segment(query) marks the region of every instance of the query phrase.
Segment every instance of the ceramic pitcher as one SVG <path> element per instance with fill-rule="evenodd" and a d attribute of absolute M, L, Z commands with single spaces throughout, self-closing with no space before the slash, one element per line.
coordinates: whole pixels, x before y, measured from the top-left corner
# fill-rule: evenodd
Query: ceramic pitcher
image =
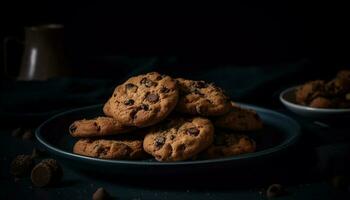
<path fill-rule="evenodd" d="M 45 80 L 52 77 L 68 75 L 69 74 L 68 70 L 66 66 L 66 62 L 64 52 L 64 35 L 63 33 L 64 29 L 63 25 L 53 24 L 48 25 L 34 26 L 25 28 L 25 34 L 23 43 L 24 45 L 24 51 L 19 72 L 18 80 Z"/>

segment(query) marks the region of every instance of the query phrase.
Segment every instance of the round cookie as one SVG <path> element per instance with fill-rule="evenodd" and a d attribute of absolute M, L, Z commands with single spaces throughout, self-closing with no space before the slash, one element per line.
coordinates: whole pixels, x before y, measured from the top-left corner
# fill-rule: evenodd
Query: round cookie
<path fill-rule="evenodd" d="M 215 119 L 215 120 L 214 124 L 218 127 L 223 128 L 227 128 L 232 130 L 241 131 L 247 131 L 258 130 L 262 128 L 263 127 L 263 123 L 261 119 L 257 113 L 254 110 L 243 108 L 239 106 L 232 102 L 231 101 L 232 108 L 231 108 L 229 113 L 226 114 Z"/>
<path fill-rule="evenodd" d="M 88 120 L 84 119 L 82 120 L 78 120 L 74 122 L 70 125 L 69 130 L 70 134 L 74 137 L 95 137 L 100 136 L 115 135 L 117 134 L 129 132 L 135 129 L 134 127 L 127 127 L 122 125 L 117 121 L 113 118 L 109 117 L 96 117 L 98 118 Z"/>
<path fill-rule="evenodd" d="M 152 128 L 145 137 L 143 144 L 144 150 L 148 153 L 152 155 L 159 161 L 177 161 L 186 160 L 192 157 L 205 149 L 210 146 L 213 140 L 214 128 L 210 120 L 203 118 L 199 117 L 191 118 L 176 118 L 174 117 L 161 124 L 157 126 Z"/>
<path fill-rule="evenodd" d="M 323 96 L 325 93 L 325 81 L 321 80 L 314 80 L 316 81 L 312 81 L 308 82 L 297 88 L 296 93 L 296 102 L 303 105 L 307 105 L 315 98 L 319 96 Z"/>
<path fill-rule="evenodd" d="M 153 125 L 163 120 L 175 107 L 178 101 L 178 91 L 175 80 L 173 80 L 170 76 L 162 75 L 156 72 L 153 72 L 130 78 L 124 83 L 116 87 L 110 103 L 110 114 L 118 121 L 122 124 L 128 126 L 145 127 Z"/>
<path fill-rule="evenodd" d="M 245 135 L 239 134 L 233 132 L 229 132 L 222 130 L 216 130 L 214 137 L 214 141 L 213 144 L 199 155 L 198 158 L 206 159 L 210 159 L 224 157 L 232 156 L 246 153 L 255 152 L 256 148 L 256 144 L 254 140 Z"/>
<path fill-rule="evenodd" d="M 110 159 L 131 160 L 142 159 L 146 157 L 146 153 L 144 151 L 142 147 L 142 139 L 136 139 L 132 140 L 128 139 L 95 139 L 97 140 L 89 139 L 79 139 L 75 144 L 73 148 L 74 153 L 86 156 L 105 159 Z"/>
<path fill-rule="evenodd" d="M 228 112 L 231 106 L 229 100 L 229 98 L 225 95 L 223 90 L 217 87 L 212 84 L 209 84 L 203 81 L 196 81 L 179 78 L 177 80 L 180 92 L 179 102 L 176 109 L 180 112 L 194 115 L 209 116 L 217 116 L 222 115 Z"/>

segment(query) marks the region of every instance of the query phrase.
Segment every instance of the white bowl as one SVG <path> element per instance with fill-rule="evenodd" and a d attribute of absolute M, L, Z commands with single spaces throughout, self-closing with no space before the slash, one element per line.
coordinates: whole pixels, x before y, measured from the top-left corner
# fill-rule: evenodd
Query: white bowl
<path fill-rule="evenodd" d="M 279 97 L 281 102 L 291 111 L 296 114 L 305 117 L 316 119 L 342 119 L 348 117 L 350 117 L 350 109 L 348 108 L 315 108 L 298 104 L 296 103 L 295 99 L 295 93 L 298 86 L 297 86 L 286 89 L 282 92 L 281 93 Z"/>

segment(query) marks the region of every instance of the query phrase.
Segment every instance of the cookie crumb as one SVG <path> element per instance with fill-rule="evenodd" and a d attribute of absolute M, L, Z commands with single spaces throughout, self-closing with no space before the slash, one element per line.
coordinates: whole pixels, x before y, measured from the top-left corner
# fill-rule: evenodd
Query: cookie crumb
<path fill-rule="evenodd" d="M 27 132 L 26 130 L 22 136 L 22 139 L 25 140 L 31 140 L 33 138 L 33 134 L 31 130 L 27 130 Z"/>
<path fill-rule="evenodd" d="M 34 162 L 30 155 L 18 155 L 11 163 L 10 170 L 11 174 L 17 177 L 20 177 L 28 175 L 34 165 Z"/>
<path fill-rule="evenodd" d="M 286 192 L 283 186 L 279 184 L 273 184 L 269 186 L 266 192 L 266 195 L 268 199 L 273 198 L 285 195 L 286 193 Z"/>
<path fill-rule="evenodd" d="M 105 200 L 110 199 L 110 196 L 104 188 L 100 187 L 101 188 L 98 188 L 95 192 L 92 197 L 93 200 Z"/>
<path fill-rule="evenodd" d="M 63 174 L 62 168 L 61 167 L 57 161 L 53 159 L 45 159 L 38 164 L 34 167 L 31 173 L 31 179 L 33 184 L 38 187 L 43 187 L 56 184 L 59 183 L 62 178 Z"/>
<path fill-rule="evenodd" d="M 11 134 L 11 136 L 16 137 L 20 137 L 23 133 L 23 129 L 19 127 L 19 128 L 14 129 Z"/>

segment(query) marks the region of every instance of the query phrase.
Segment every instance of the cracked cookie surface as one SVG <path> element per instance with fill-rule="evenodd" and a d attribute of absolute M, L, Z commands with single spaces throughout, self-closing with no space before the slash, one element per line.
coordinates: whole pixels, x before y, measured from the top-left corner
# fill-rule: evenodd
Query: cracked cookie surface
<path fill-rule="evenodd" d="M 129 132 L 135 129 L 136 128 L 131 127 L 127 127 L 122 125 L 117 121 L 113 118 L 109 117 L 98 117 L 94 119 L 88 119 L 78 120 L 74 122 L 70 125 L 69 130 L 70 134 L 74 137 L 96 137 L 101 136 L 114 135 Z"/>
<path fill-rule="evenodd" d="M 152 155 L 159 161 L 175 161 L 186 160 L 197 154 L 206 148 L 212 143 L 213 139 L 214 129 L 213 125 L 210 120 L 201 117 L 189 118 L 171 117 L 161 124 L 153 128 L 149 131 L 145 137 L 144 141 L 143 146 L 146 152 Z"/>
<path fill-rule="evenodd" d="M 227 113 L 231 106 L 230 103 L 229 98 L 225 95 L 223 90 L 218 87 L 214 86 L 213 84 L 209 84 L 203 81 L 198 81 L 188 80 L 181 78 L 177 79 L 180 94 L 179 101 L 176 109 L 180 112 L 194 115 L 209 116 L 218 116 Z"/>
<path fill-rule="evenodd" d="M 77 154 L 96 158 L 109 159 L 132 160 L 141 159 L 145 158 L 147 154 L 144 151 L 142 145 L 142 139 L 133 139 L 135 140 L 127 139 L 79 139 L 75 144 L 73 148 L 73 152 Z"/>
<path fill-rule="evenodd" d="M 178 89 L 175 81 L 170 76 L 162 75 L 156 72 L 153 72 L 130 78 L 124 83 L 116 87 L 112 97 L 104 108 L 104 112 L 110 115 L 122 124 L 128 126 L 145 127 L 153 125 L 163 120 L 175 107 L 178 101 Z"/>

